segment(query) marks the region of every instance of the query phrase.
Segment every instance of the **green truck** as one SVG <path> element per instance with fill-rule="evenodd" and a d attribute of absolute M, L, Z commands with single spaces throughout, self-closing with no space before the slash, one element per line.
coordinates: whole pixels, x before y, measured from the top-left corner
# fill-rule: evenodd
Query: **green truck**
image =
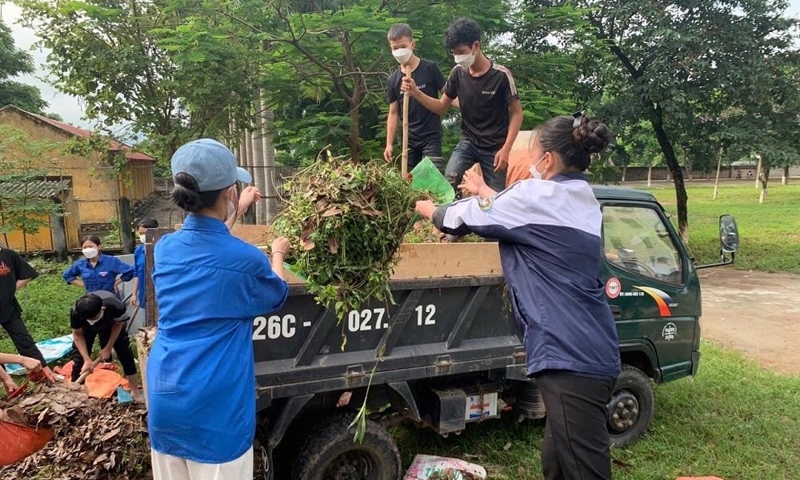
<path fill-rule="evenodd" d="M 511 415 L 519 419 L 541 419 L 546 415 L 536 383 L 525 376 L 525 354 L 506 295 L 503 277 L 499 273 L 390 281 L 395 303 L 370 302 L 349 313 L 340 324 L 331 310 L 317 303 L 301 284 L 291 284 L 289 297 L 282 310 L 255 317 L 253 334 L 258 390 L 258 444 L 262 449 L 266 477 L 273 479 L 314 480 L 338 479 L 394 480 L 400 477 L 402 465 L 398 447 L 385 427 L 398 422 L 408 422 L 445 436 L 465 430 L 469 424 Z M 699 368 L 701 295 L 697 269 L 733 263 L 739 240 L 734 218 L 727 215 L 720 217 L 720 261 L 712 265 L 697 266 L 658 201 L 648 192 L 612 187 L 595 187 L 595 194 L 603 209 L 604 266 L 600 276 L 617 322 L 623 368 L 608 405 L 608 426 L 614 446 L 623 446 L 637 439 L 651 424 L 654 413 L 654 385 L 695 375 Z M 353 422 L 361 405 L 368 407 L 363 442 L 354 442 Z M 342 335 L 348 336 L 342 350 Z"/>

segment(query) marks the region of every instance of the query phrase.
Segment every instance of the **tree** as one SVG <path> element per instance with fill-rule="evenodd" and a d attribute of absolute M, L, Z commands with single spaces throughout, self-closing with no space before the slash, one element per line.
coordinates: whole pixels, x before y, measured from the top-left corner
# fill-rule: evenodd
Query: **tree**
<path fill-rule="evenodd" d="M 580 68 L 579 50 L 580 44 L 580 32 L 586 25 L 582 11 L 569 4 L 559 6 L 538 0 L 522 0 L 513 3 L 510 18 L 511 41 L 507 44 L 501 43 L 497 46 L 500 62 L 512 69 L 519 92 L 524 114 L 523 129 L 531 129 L 554 116 L 572 114 L 583 106 L 576 89 Z M 558 42 L 550 40 L 553 29 L 562 32 Z"/>
<path fill-rule="evenodd" d="M 11 32 L 7 25 L 0 19 L 0 107 L 8 105 L 14 105 L 22 109 L 35 113 L 42 113 L 47 104 L 41 97 L 41 93 L 36 87 L 11 80 L 18 75 L 33 73 L 34 69 L 33 60 L 29 54 L 16 48 Z"/>
<path fill-rule="evenodd" d="M 269 107 L 275 110 L 277 119 L 274 123 L 276 143 L 302 157 L 311 158 L 329 143 L 336 150 L 348 149 L 351 158 L 357 161 L 380 153 L 383 132 L 386 79 L 396 65 L 389 55 L 386 34 L 392 24 L 402 21 L 411 24 L 417 37 L 417 52 L 429 59 L 452 61 L 441 45 L 441 34 L 452 19 L 466 11 L 481 12 L 478 19 L 488 31 L 488 39 L 496 29 L 502 29 L 504 6 L 502 0 L 476 1 L 445 0 L 434 4 L 420 0 L 366 0 L 324 1 L 246 0 L 230 3 L 198 3 L 185 0 L 171 0 L 169 9 L 185 13 L 189 28 L 175 28 L 166 41 L 188 45 L 187 38 L 200 32 L 210 32 L 220 43 L 231 37 L 259 42 L 260 50 L 251 52 L 252 57 L 260 59 L 261 85 Z"/>
<path fill-rule="evenodd" d="M 635 108 L 634 117 L 649 121 L 675 184 L 679 230 L 685 241 L 688 237 L 687 195 L 682 171 L 675 148 L 680 126 L 697 119 L 696 106 L 708 101 L 710 95 L 716 93 L 726 96 L 758 84 L 752 80 L 763 66 L 763 58 L 791 49 L 794 38 L 791 28 L 795 22 L 781 16 L 787 5 L 783 0 L 657 1 L 653 0 L 579 0 L 577 5 L 586 9 L 586 18 L 592 26 L 586 31 L 594 40 L 593 52 L 599 44 L 614 61 L 608 64 L 598 59 L 586 81 L 595 84 L 597 89 L 616 99 L 624 99 Z M 558 5 L 572 3 L 566 2 L 553 2 Z"/>
<path fill-rule="evenodd" d="M 254 68 L 248 57 L 233 39 L 223 42 L 211 42 L 203 32 L 195 32 L 185 41 L 204 46 L 193 51 L 184 49 L 172 55 L 180 46 L 160 43 L 162 31 L 173 28 L 191 30 L 178 12 L 163 9 L 155 2 L 136 0 L 96 0 L 61 2 L 56 0 L 20 0 L 24 24 L 33 29 L 41 39 L 40 45 L 49 49 L 48 66 L 55 86 L 63 92 L 83 98 L 86 103 L 85 115 L 92 120 L 102 119 L 106 126 L 127 123 L 132 125 L 132 132 L 147 137 L 145 147 L 162 161 L 169 159 L 178 146 L 188 140 L 203 136 L 224 137 L 229 135 L 229 123 L 246 126 L 251 123 Z"/>

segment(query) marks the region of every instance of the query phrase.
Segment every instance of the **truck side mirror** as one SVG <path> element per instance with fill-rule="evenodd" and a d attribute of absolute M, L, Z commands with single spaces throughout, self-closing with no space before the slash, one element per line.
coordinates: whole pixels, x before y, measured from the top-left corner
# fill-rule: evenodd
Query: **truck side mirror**
<path fill-rule="evenodd" d="M 739 247 L 739 237 L 737 225 L 733 216 L 726 214 L 719 217 L 720 259 L 718 263 L 699 265 L 695 265 L 695 269 L 702 269 L 734 264 L 735 259 L 735 254 Z"/>
<path fill-rule="evenodd" d="M 739 249 L 739 238 L 738 229 L 734 217 L 731 215 L 722 215 L 719 220 L 720 244 L 721 255 L 723 258 L 726 253 L 734 254 Z"/>

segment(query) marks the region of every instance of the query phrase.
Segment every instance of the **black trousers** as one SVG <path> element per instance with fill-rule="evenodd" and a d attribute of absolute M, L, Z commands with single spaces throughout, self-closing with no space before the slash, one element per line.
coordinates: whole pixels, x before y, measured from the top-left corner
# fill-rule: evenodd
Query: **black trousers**
<path fill-rule="evenodd" d="M 36 345 L 35 341 L 30 334 L 19 312 L 8 321 L 1 324 L 8 334 L 19 354 L 20 355 L 36 359 L 41 362 L 43 367 L 48 366 L 43 355 Z"/>
<path fill-rule="evenodd" d="M 123 367 L 124 375 L 136 375 L 136 366 L 127 331 L 123 328 L 112 347 Z M 83 332 L 87 350 L 91 354 L 95 338 L 99 336 L 100 349 L 104 348 L 107 344 L 111 333 L 111 325 L 100 329 L 96 329 L 92 326 L 83 328 Z M 84 360 L 74 343 L 73 350 L 72 359 L 74 363 L 72 370 L 72 381 L 76 381 L 80 375 L 81 370 L 84 364 Z"/>
<path fill-rule="evenodd" d="M 541 455 L 545 480 L 610 480 L 612 476 L 611 472 L 610 441 L 607 426 L 606 406 L 609 401 L 614 381 L 586 377 L 559 371 L 544 371 L 534 376 L 537 385 L 541 392 L 547 413 L 544 440 Z"/>
<path fill-rule="evenodd" d="M 422 159 L 426 156 L 430 157 L 432 161 L 439 171 L 443 173 L 444 171 L 444 160 L 442 155 L 441 138 L 433 138 L 413 145 L 409 144 L 408 161 L 408 171 L 410 172 L 414 167 L 420 163 Z"/>

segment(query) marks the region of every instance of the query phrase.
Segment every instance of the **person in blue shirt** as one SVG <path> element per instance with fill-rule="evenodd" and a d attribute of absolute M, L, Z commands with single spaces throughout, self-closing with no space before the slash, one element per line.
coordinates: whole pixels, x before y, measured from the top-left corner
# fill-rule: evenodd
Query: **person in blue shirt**
<path fill-rule="evenodd" d="M 281 309 L 289 293 L 282 262 L 290 243 L 283 237 L 272 243 L 272 265 L 259 249 L 233 236 L 224 222 L 237 214 L 237 183 L 253 180 L 246 171 L 236 166 L 236 158 L 223 144 L 210 139 L 201 139 L 184 144 L 172 156 L 171 167 L 175 184 L 172 201 L 188 214 L 180 230 L 162 237 L 155 245 L 152 278 L 159 311 L 158 328 L 147 363 L 148 430 L 152 448 L 154 480 L 195 479 L 239 480 L 253 477 L 253 444 L 256 420 L 256 387 L 252 336 L 254 318 Z"/>
<path fill-rule="evenodd" d="M 608 145 L 611 135 L 606 125 L 579 114 L 550 119 L 539 128 L 530 150 L 534 161 L 530 170 L 532 178 L 520 181 L 498 193 L 489 188 L 478 174 L 466 174 L 462 186 L 478 196 L 437 207 L 430 201 L 418 201 L 416 210 L 446 234 L 462 235 L 472 232 L 484 237 L 498 239 L 502 265 L 511 303 L 526 351 L 528 376 L 534 379 L 542 394 L 547 414 L 545 435 L 541 455 L 545 480 L 607 480 L 612 478 L 606 406 L 621 368 L 616 326 L 599 277 L 602 260 L 602 212 L 584 173 L 593 155 L 602 152 Z"/>
<path fill-rule="evenodd" d="M 69 284 L 85 288 L 86 293 L 102 290 L 117 294 L 117 284 L 131 280 L 134 275 L 133 267 L 113 256 L 101 254 L 101 243 L 99 238 L 95 236 L 87 236 L 82 239 L 82 252 L 85 258 L 79 260 L 63 272 L 63 278 Z"/>
<path fill-rule="evenodd" d="M 144 247 L 146 230 L 159 227 L 157 220 L 153 218 L 144 218 L 137 226 L 137 230 L 139 237 L 139 243 L 134 251 L 134 266 L 135 276 L 133 279 L 132 291 L 130 299 L 130 305 L 135 308 L 137 307 L 144 310 L 146 305 L 145 290 L 145 251 Z"/>

